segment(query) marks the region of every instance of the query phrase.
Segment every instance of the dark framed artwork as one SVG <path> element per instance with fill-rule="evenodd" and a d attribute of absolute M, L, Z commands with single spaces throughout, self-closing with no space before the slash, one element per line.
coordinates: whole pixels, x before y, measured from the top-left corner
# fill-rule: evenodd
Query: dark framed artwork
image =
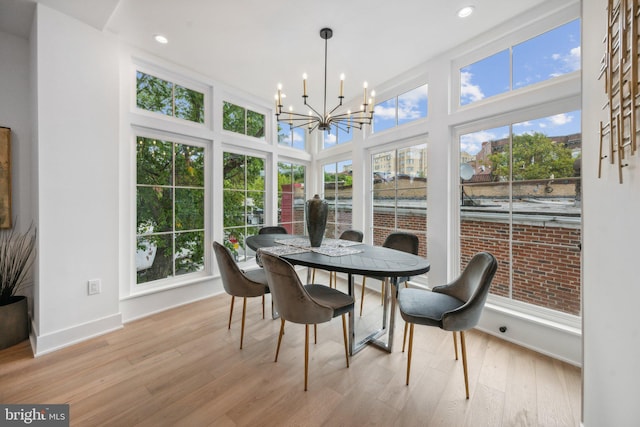
<path fill-rule="evenodd" d="M 12 228 L 11 195 L 11 128 L 0 127 L 0 228 Z"/>

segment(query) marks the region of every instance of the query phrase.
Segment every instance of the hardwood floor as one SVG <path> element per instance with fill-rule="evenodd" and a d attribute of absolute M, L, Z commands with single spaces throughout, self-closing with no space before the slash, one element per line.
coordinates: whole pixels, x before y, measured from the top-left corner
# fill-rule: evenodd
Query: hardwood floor
<path fill-rule="evenodd" d="M 455 361 L 451 334 L 436 328 L 416 326 L 410 386 L 405 386 L 406 354 L 401 352 L 403 321 L 397 323 L 395 349 L 391 355 L 370 346 L 353 357 L 350 369 L 345 366 L 340 318 L 318 326 L 318 344 L 310 344 L 309 391 L 303 392 L 304 326 L 287 323 L 278 363 L 273 362 L 280 321 L 261 318 L 260 298 L 248 299 L 244 349 L 239 349 L 241 305 L 237 303 L 231 331 L 227 327 L 230 296 L 221 295 L 129 323 L 121 330 L 34 359 L 27 341 L 0 352 L 0 402 L 29 404 L 70 403 L 71 426 L 291 426 L 579 426 L 581 382 L 580 369 L 476 331 L 467 332 L 471 399 L 465 400 L 462 361 Z M 371 295 L 367 301 L 380 301 Z"/>

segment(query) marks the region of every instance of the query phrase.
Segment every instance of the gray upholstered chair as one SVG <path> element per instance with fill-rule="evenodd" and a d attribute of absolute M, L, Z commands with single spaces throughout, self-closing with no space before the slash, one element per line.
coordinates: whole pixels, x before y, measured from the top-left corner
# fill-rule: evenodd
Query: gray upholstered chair
<path fill-rule="evenodd" d="M 293 266 L 286 261 L 276 256 L 263 252 L 261 256 L 263 267 L 266 273 L 272 296 L 281 318 L 281 324 L 275 358 L 277 363 L 280 347 L 286 321 L 305 325 L 305 359 L 304 390 L 307 390 L 308 377 L 309 335 L 309 325 L 327 322 L 338 316 L 342 317 L 343 334 L 346 362 L 349 368 L 349 358 L 347 340 L 347 332 L 345 314 L 353 311 L 354 305 L 353 297 L 324 285 L 303 285 L 300 280 Z"/>
<path fill-rule="evenodd" d="M 349 229 L 342 232 L 339 239 L 351 241 L 356 242 L 363 242 L 363 232 L 356 230 Z M 333 271 L 329 273 L 329 287 L 337 288 L 337 272 Z M 315 269 L 313 269 L 312 281 L 315 281 Z"/>
<path fill-rule="evenodd" d="M 261 228 L 260 228 L 258 232 L 258 234 L 288 234 L 287 230 L 283 227 L 281 226 L 265 226 Z"/>
<path fill-rule="evenodd" d="M 265 300 L 264 295 L 269 292 L 267 278 L 265 272 L 261 269 L 253 270 L 245 272 L 240 269 L 237 264 L 228 248 L 215 241 L 214 240 L 213 246 L 220 271 L 224 288 L 227 293 L 232 296 L 228 326 L 230 330 L 232 319 L 235 297 L 243 297 L 243 306 L 241 327 L 240 348 L 242 350 L 244 333 L 246 306 L 246 301 L 248 297 L 262 297 L 262 314 L 264 319 L 265 311 L 264 304 Z"/>
<path fill-rule="evenodd" d="M 487 252 L 479 252 L 472 258 L 460 276 L 449 284 L 434 287 L 432 291 L 410 288 L 403 288 L 398 291 L 398 304 L 402 318 L 410 325 L 406 380 L 406 384 L 409 384 L 414 324 L 436 326 L 447 331 L 453 331 L 454 344 L 456 345 L 456 360 L 457 356 L 456 332 L 460 332 L 461 347 L 466 394 L 469 399 L 469 390 L 465 338 L 464 331 L 476 326 L 481 314 L 489 291 L 490 285 L 498 266 L 496 259 L 493 255 Z"/>
<path fill-rule="evenodd" d="M 417 255 L 419 250 L 419 239 L 415 234 L 403 232 L 395 232 L 389 234 L 383 243 L 383 247 L 389 248 Z M 366 277 L 363 277 L 362 284 L 362 291 L 360 307 L 360 316 L 362 316 L 365 291 Z M 385 285 L 384 281 L 388 278 L 378 277 L 374 277 L 374 278 L 382 281 L 381 292 L 381 301 L 383 301 L 385 296 L 384 293 Z M 411 278 L 407 277 L 399 277 L 397 283 L 406 282 Z"/>

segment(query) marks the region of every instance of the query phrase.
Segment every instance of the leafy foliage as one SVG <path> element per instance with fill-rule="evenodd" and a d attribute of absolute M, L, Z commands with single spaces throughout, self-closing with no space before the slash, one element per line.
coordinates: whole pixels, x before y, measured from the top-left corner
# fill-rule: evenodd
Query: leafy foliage
<path fill-rule="evenodd" d="M 0 306 L 9 304 L 11 300 L 27 281 L 28 275 L 35 258 L 36 229 L 32 224 L 25 233 L 16 232 L 15 229 L 7 229 L 0 231 Z"/>
<path fill-rule="evenodd" d="M 574 160 L 570 149 L 561 144 L 555 142 L 542 133 L 537 133 L 517 135 L 513 137 L 512 150 L 507 145 L 504 151 L 491 154 L 489 158 L 492 163 L 493 173 L 499 177 L 509 177 L 510 158 L 512 162 L 513 181 L 526 180 L 572 177 L 574 172 L 573 167 Z"/>

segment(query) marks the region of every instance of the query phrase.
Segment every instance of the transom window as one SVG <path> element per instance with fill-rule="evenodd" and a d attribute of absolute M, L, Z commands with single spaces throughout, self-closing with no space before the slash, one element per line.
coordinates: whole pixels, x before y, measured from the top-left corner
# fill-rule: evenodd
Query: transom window
<path fill-rule="evenodd" d="M 198 123 L 204 123 L 204 94 L 169 81 L 161 79 L 152 75 L 137 71 L 136 76 L 136 106 L 141 109 Z"/>
<path fill-rule="evenodd" d="M 291 147 L 302 150 L 305 150 L 305 138 L 306 132 L 304 127 L 294 127 L 288 123 L 282 122 L 278 122 L 278 144 L 285 146 Z"/>
<path fill-rule="evenodd" d="M 240 106 L 228 102 L 224 102 L 223 107 L 223 129 L 229 131 L 249 136 L 263 140 L 265 139 L 265 118 L 264 114 L 258 113 Z"/>
<path fill-rule="evenodd" d="M 138 284 L 186 274 L 203 270 L 205 249 L 204 235 L 205 213 L 205 147 L 152 138 L 138 136 L 136 151 L 136 212 L 137 220 L 136 267 Z"/>
<path fill-rule="evenodd" d="M 375 105 L 373 123 L 373 131 L 378 132 L 408 123 L 423 118 L 427 117 L 428 109 L 428 85 L 425 84 L 412 90 L 382 102 Z"/>
<path fill-rule="evenodd" d="M 464 106 L 490 97 L 554 78 L 580 69 L 580 20 L 577 19 L 506 49 L 460 69 L 460 105 Z"/>

